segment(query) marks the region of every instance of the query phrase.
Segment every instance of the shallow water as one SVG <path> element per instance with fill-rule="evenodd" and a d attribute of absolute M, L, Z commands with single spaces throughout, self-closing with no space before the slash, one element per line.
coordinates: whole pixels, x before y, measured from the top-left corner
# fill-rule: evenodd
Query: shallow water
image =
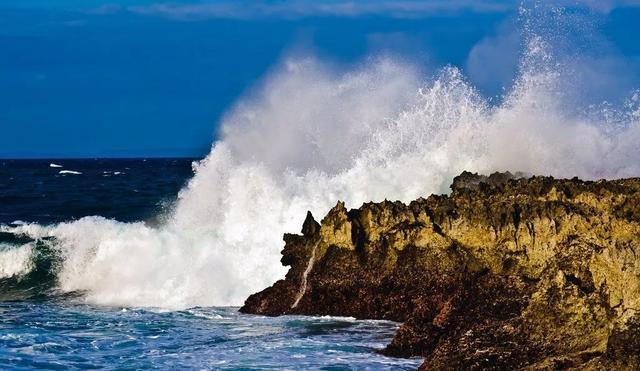
<path fill-rule="evenodd" d="M 398 325 L 392 322 L 382 321 L 354 320 L 349 318 L 286 316 L 276 318 L 241 314 L 234 308 L 197 308 L 181 311 L 165 312 L 152 310 L 100 307 L 74 303 L 74 299 L 51 299 L 43 301 L 0 302 L 0 369 L 30 369 L 35 367 L 48 369 L 91 368 L 234 369 L 414 369 L 421 363 L 421 359 L 400 359 L 381 356 L 374 352 L 389 342 Z"/>

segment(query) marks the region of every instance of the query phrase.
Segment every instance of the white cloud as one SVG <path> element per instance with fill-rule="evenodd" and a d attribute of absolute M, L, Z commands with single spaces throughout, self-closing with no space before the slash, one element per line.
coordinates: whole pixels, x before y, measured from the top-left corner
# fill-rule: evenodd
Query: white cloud
<path fill-rule="evenodd" d="M 166 3 L 159 3 L 141 6 L 131 6 L 126 9 L 131 12 L 142 15 L 159 16 L 182 20 L 193 20 L 215 18 L 228 18 L 247 19 L 265 17 L 299 18 L 311 16 L 327 16 L 350 17 L 366 15 L 382 15 L 400 18 L 410 18 L 433 14 L 437 14 L 467 10 L 477 12 L 504 12 L 515 8 L 516 4 L 507 1 L 489 0 L 479 1 L 469 0 L 449 1 L 443 0 L 421 1 L 396 1 L 382 0 L 365 2 L 361 1 L 342 1 L 316 2 L 305 0 L 286 0 L 277 2 L 249 2 L 245 1 L 231 2 L 203 2 L 186 4 Z"/>
<path fill-rule="evenodd" d="M 388 0 L 374 0 L 370 1 L 350 0 L 317 1 L 307 0 L 255 1 L 240 0 L 236 1 L 223 0 L 219 1 L 206 0 L 179 3 L 173 2 L 162 2 L 140 5 L 131 5 L 125 8 L 129 12 L 141 15 L 165 17 L 180 20 L 197 20 L 217 18 L 248 19 L 274 17 L 293 19 L 316 16 L 353 17 L 371 15 L 381 15 L 398 18 L 412 18 L 466 11 L 481 13 L 507 12 L 517 9 L 520 4 L 535 4 L 538 0 L 402 0 L 398 1 Z M 640 0 L 556 0 L 540 3 L 550 6 L 587 8 L 595 12 L 607 13 L 616 8 L 630 6 L 640 6 Z M 114 11 L 114 7 L 110 5 L 100 11 Z"/>
<path fill-rule="evenodd" d="M 563 0 L 561 5 L 568 6 L 575 5 L 576 3 L 587 7 L 594 11 L 604 13 L 608 13 L 616 8 L 623 7 L 629 7 L 640 6 L 640 0 L 581 0 L 579 1 Z"/>
<path fill-rule="evenodd" d="M 105 15 L 114 14 L 119 12 L 123 9 L 121 5 L 115 4 L 104 4 L 97 7 L 87 10 L 86 13 L 96 15 Z"/>

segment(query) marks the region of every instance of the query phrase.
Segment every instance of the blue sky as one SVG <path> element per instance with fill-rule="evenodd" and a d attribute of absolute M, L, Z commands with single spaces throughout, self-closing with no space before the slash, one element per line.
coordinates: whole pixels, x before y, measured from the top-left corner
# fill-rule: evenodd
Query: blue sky
<path fill-rule="evenodd" d="M 192 1 L 188 2 L 73 0 L 4 0 L 0 5 L 0 157 L 117 157 L 202 156 L 207 153 L 215 136 L 216 125 L 226 110 L 286 55 L 293 53 L 310 54 L 339 66 L 358 63 L 368 56 L 389 54 L 404 58 L 430 71 L 447 64 L 461 67 L 469 79 L 485 96 L 497 96 L 515 75 L 521 39 L 518 30 L 518 3 L 502 1 L 333 1 L 329 2 L 297 1 Z M 593 54 L 593 95 L 598 98 L 624 95 L 640 81 L 640 9 L 637 1 L 558 1 L 589 16 L 597 37 L 580 39 L 584 48 Z"/>

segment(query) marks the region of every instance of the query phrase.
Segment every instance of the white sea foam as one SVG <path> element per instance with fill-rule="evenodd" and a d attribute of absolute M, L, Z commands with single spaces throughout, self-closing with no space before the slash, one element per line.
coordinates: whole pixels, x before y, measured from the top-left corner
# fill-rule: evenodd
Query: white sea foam
<path fill-rule="evenodd" d="M 366 201 L 387 199 L 407 201 L 434 193 L 446 192 L 452 178 L 463 170 L 486 173 L 509 170 L 566 177 L 577 176 L 588 179 L 640 175 L 640 113 L 637 94 L 631 97 L 626 111 L 617 112 L 615 122 L 592 114 L 576 114 L 575 103 L 566 99 L 564 80 L 541 38 L 531 37 L 518 79 L 501 104 L 494 106 L 481 97 L 456 68 L 446 67 L 428 82 L 413 67 L 383 58 L 343 74 L 312 59 L 290 60 L 268 78 L 255 94 L 240 101 L 224 118 L 219 138 L 208 157 L 194 165 L 195 175 L 179 195 L 163 226 L 153 228 L 143 223 L 123 223 L 94 216 L 52 226 L 24 225 L 7 229 L 37 238 L 51 236 L 63 260 L 58 277 L 60 291 L 83 290 L 87 301 L 100 304 L 173 308 L 241 304 L 248 294 L 264 288 L 283 276 L 286 270 L 279 263 L 283 232 L 298 232 L 307 209 L 320 218 L 339 200 L 354 208 Z"/>
<path fill-rule="evenodd" d="M 54 168 L 62 168 L 63 166 L 58 164 L 52 163 L 50 163 L 49 167 Z"/>
<path fill-rule="evenodd" d="M 62 170 L 58 172 L 60 173 L 58 174 L 67 175 L 65 174 L 72 175 L 82 175 L 82 172 L 70 170 Z"/>
<path fill-rule="evenodd" d="M 29 272 L 33 266 L 32 258 L 33 254 L 33 246 L 30 244 L 26 244 L 18 247 L 5 244 L 0 244 L 0 278 L 6 278 L 23 275 Z"/>

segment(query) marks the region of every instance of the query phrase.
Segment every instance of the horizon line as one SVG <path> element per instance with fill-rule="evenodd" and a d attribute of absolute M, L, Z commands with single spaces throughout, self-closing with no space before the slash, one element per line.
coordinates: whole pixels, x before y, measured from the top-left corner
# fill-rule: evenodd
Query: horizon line
<path fill-rule="evenodd" d="M 4 157 L 0 156 L 0 161 L 33 160 L 129 160 L 162 159 L 204 159 L 206 155 L 204 156 L 133 156 L 111 157 L 107 156 L 103 157 L 99 156 L 75 157 Z"/>

